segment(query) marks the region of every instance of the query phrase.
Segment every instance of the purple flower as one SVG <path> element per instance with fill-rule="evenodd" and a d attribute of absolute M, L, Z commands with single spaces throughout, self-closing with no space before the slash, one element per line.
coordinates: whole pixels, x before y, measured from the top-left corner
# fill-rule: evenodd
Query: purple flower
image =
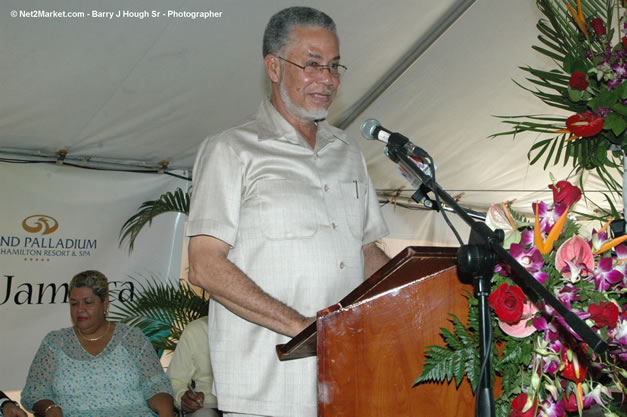
<path fill-rule="evenodd" d="M 623 281 L 624 275 L 620 271 L 613 269 L 613 259 L 609 257 L 599 259 L 597 267 L 594 274 L 594 280 L 597 291 L 604 292 L 611 288 L 613 285 Z"/>
<path fill-rule="evenodd" d="M 528 230 L 521 233 L 521 244 L 527 247 L 531 245 L 533 245 L 534 241 L 533 231 Z"/>
<path fill-rule="evenodd" d="M 567 331 L 572 335 L 578 340 L 580 341 L 582 340 L 580 336 L 574 331 L 571 328 L 566 322 L 562 316 L 558 314 L 556 317 L 557 322 L 559 323 L 561 328 Z M 574 310 L 571 311 L 576 314 L 580 319 L 584 320 L 590 317 L 590 314 L 586 312 L 582 312 Z"/>
<path fill-rule="evenodd" d="M 612 64 L 611 67 L 615 74 L 617 78 L 625 78 L 625 77 L 627 74 L 627 72 L 624 66 L 620 64 Z"/>
<path fill-rule="evenodd" d="M 623 243 L 624 244 L 617 245 L 614 249 L 616 253 L 618 261 L 619 260 L 623 260 L 627 259 L 627 245 Z"/>
<path fill-rule="evenodd" d="M 510 253 L 523 267 L 529 271 L 541 271 L 542 267 L 544 266 L 544 262 L 541 254 L 534 246 L 525 251 L 525 246 L 518 244 L 513 243 L 510 247 Z"/>
<path fill-rule="evenodd" d="M 541 404 L 542 412 L 540 415 L 548 417 L 563 417 L 565 414 L 565 409 L 564 404 L 562 400 L 555 402 L 551 396 L 550 396 Z"/>
<path fill-rule="evenodd" d="M 554 376 L 560 367 L 561 363 L 560 359 L 556 356 L 542 356 L 537 359 L 542 367 L 543 373 L 546 375 Z M 538 373 L 540 373 L 540 369 L 538 369 Z"/>
<path fill-rule="evenodd" d="M 545 284 L 548 277 L 548 273 L 541 271 L 534 271 L 530 273 L 537 281 L 544 285 Z"/>
<path fill-rule="evenodd" d="M 557 297 L 569 310 L 571 307 L 571 302 L 580 300 L 580 298 L 577 293 L 578 293 L 578 288 L 568 282 L 562 289 L 560 289 L 558 295 L 557 293 Z"/>
<path fill-rule="evenodd" d="M 543 367 L 544 371 L 544 373 L 549 375 L 551 376 L 555 376 L 561 365 L 561 362 L 557 359 L 550 359 L 549 361 L 545 362 Z"/>
<path fill-rule="evenodd" d="M 584 396 L 583 400 L 584 408 L 589 408 L 594 402 L 602 407 L 606 405 L 602 397 L 602 394 L 611 400 L 611 394 L 608 388 L 601 384 L 597 384 L 594 389 Z"/>
<path fill-rule="evenodd" d="M 564 204 L 560 204 L 550 207 L 544 202 L 537 203 L 533 203 L 532 206 L 534 214 L 537 208 L 540 222 L 540 229 L 543 234 L 547 235 L 555 224 L 559 219 L 564 212 L 568 207 L 568 206 Z"/>
<path fill-rule="evenodd" d="M 608 108 L 604 108 L 599 106 L 597 106 L 597 110 L 596 113 L 602 117 L 605 118 L 609 117 L 608 116 L 612 111 L 612 110 Z"/>
<path fill-rule="evenodd" d="M 623 349 L 627 348 L 627 319 L 621 318 L 617 323 L 615 327 L 608 332 L 610 342 L 616 344 L 622 345 Z"/>
<path fill-rule="evenodd" d="M 541 316 L 540 317 L 536 317 L 532 319 L 532 323 L 535 328 L 540 331 L 543 331 L 548 330 L 548 324 L 545 318 Z"/>

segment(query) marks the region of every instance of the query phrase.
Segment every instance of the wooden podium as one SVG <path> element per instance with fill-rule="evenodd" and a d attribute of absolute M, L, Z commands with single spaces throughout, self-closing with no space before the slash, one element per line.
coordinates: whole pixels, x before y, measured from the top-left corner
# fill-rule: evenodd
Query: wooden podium
<path fill-rule="evenodd" d="M 276 347 L 281 361 L 317 355 L 318 371 L 318 412 L 320 417 L 440 417 L 473 415 L 474 398 L 466 379 L 457 391 L 454 383 L 427 383 L 412 387 L 413 383 L 422 371 L 426 345 L 443 345 L 440 328 L 452 329 L 449 314 L 454 314 L 466 321 L 468 308 L 464 290 L 472 293 L 473 287 L 460 281 L 455 267 L 457 248 L 408 247 L 338 303 L 317 313 L 317 321 L 287 343 Z"/>

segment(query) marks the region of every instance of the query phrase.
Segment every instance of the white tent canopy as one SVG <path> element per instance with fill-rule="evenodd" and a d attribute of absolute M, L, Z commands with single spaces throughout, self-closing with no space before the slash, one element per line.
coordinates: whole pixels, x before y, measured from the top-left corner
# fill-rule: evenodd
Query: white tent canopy
<path fill-rule="evenodd" d="M 55 159 L 58 153 L 65 154 L 65 161 L 90 166 L 101 162 L 152 169 L 167 165 L 169 169 L 189 171 L 198 145 L 206 136 L 228 127 L 255 111 L 268 89 L 261 57 L 261 34 L 271 14 L 294 3 L 283 0 L 166 1 L 162 0 L 111 1 L 85 0 L 5 0 L 0 5 L 0 155 L 6 160 Z M 487 139 L 488 135 L 507 129 L 493 115 L 555 113 L 511 82 L 525 77 L 519 66 L 551 66 L 530 48 L 536 41 L 535 22 L 541 17 L 533 0 L 442 0 L 344 1 L 319 0 L 303 2 L 329 13 L 336 21 L 341 42 L 342 61 L 348 68 L 329 119 L 344 126 L 351 136 L 358 138 L 361 121 L 374 117 L 390 129 L 401 132 L 434 156 L 438 183 L 465 206 L 484 209 L 493 203 L 514 199 L 516 208 L 529 212 L 531 201 L 548 198 L 549 174 L 539 166 L 529 167 L 526 154 L 536 137 Z M 446 228 L 434 223 L 439 216 L 389 207 L 385 209 L 394 238 L 455 245 Z M 359 139 L 376 187 L 380 190 L 410 188 L 383 153 L 383 144 Z M 603 183 L 592 176 L 586 179 L 588 195 L 602 202 Z M 96 17 L 97 12 L 121 12 L 121 17 Z M 569 169 L 550 169 L 559 180 L 565 177 Z M 192 17 L 192 12 L 213 12 L 212 18 Z M 369 106 L 362 108 L 366 97 L 375 99 Z M 65 13 L 68 17 L 32 15 Z M 406 71 L 399 70 L 409 60 Z"/>

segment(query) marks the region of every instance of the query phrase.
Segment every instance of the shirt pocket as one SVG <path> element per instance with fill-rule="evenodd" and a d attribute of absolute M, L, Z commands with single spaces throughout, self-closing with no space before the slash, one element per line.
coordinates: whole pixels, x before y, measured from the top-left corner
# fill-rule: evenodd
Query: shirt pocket
<path fill-rule="evenodd" d="M 356 180 L 346 182 L 340 182 L 340 187 L 345 215 L 348 228 L 355 239 L 361 241 L 363 240 L 363 234 L 364 202 L 366 201 L 365 188 L 365 184 Z"/>
<path fill-rule="evenodd" d="M 319 193 L 319 190 L 315 190 L 308 184 L 287 180 L 263 180 L 258 183 L 257 190 L 257 195 L 260 200 L 259 206 L 260 222 L 263 235 L 267 238 L 273 240 L 302 239 L 309 238 L 315 235 L 319 227 L 318 212 L 323 209 L 319 200 L 314 197 L 313 193 Z"/>

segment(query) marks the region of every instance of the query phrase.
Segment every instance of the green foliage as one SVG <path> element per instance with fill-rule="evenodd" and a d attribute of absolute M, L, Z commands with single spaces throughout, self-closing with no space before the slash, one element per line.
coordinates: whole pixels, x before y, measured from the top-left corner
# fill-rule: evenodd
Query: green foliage
<path fill-rule="evenodd" d="M 451 321 L 453 325 L 453 333 L 442 327 L 442 337 L 447 346 L 428 346 L 425 355 L 425 365 L 421 374 L 414 383 L 437 382 L 450 381 L 454 378 L 457 388 L 466 376 L 474 393 L 478 384 L 480 368 L 478 322 L 478 300 L 474 297 L 469 297 L 469 318 L 467 327 L 455 316 L 451 314 Z M 497 417 L 505 417 L 509 415 L 511 402 L 516 395 L 522 392 L 522 387 L 529 385 L 530 378 L 527 372 L 529 364 L 532 360 L 534 345 L 525 339 L 518 339 L 508 336 L 501 331 L 494 316 L 492 320 L 493 336 L 493 344 L 491 349 L 492 379 L 496 376 L 501 376 L 504 394 L 495 401 Z M 499 354 L 498 346 L 502 346 L 502 354 Z M 499 275 L 495 275 L 493 279 L 496 283 Z"/>
<path fill-rule="evenodd" d="M 177 188 L 174 193 L 168 192 L 161 195 L 159 199 L 143 202 L 136 213 L 124 223 L 120 232 L 120 239 L 119 244 L 121 247 L 125 240 L 128 240 L 129 253 L 131 253 L 134 247 L 135 240 L 144 226 L 150 225 L 155 217 L 166 212 L 178 212 L 188 215 L 191 196 L 191 189 L 184 192 L 181 188 Z"/>
<path fill-rule="evenodd" d="M 477 354 L 479 344 L 477 299 L 466 291 L 466 296 L 469 301 L 468 325 L 464 324 L 459 318 L 451 314 L 451 321 L 453 325 L 453 333 L 441 327 L 443 338 L 446 344 L 445 348 L 437 346 L 428 346 L 425 354 L 426 358 L 424 367 L 420 376 L 414 381 L 414 385 L 426 382 L 436 382 L 451 381 L 454 377 L 457 388 L 461 383 L 466 375 L 474 392 L 478 383 L 480 367 L 480 360 Z"/>
<path fill-rule="evenodd" d="M 490 137 L 509 136 L 532 132 L 551 136 L 539 140 L 531 146 L 528 157 L 532 165 L 544 160 L 543 168 L 547 169 L 551 165 L 572 166 L 576 175 L 587 169 L 596 172 L 611 191 L 620 192 L 623 186 L 618 179 L 622 174 L 622 158 L 627 146 L 627 109 L 623 102 L 627 88 L 624 83 L 612 89 L 608 88 L 608 83 L 617 79 L 617 75 L 607 62 L 606 48 L 611 48 L 615 30 L 613 16 L 616 0 L 581 0 L 589 35 L 587 39 L 569 12 L 566 5 L 575 3 L 562 0 L 536 0 L 537 5 L 544 18 L 537 23 L 539 45 L 531 46 L 534 50 L 551 59 L 557 67 L 549 71 L 525 67 L 520 68 L 528 74 L 527 80 L 533 88 L 516 83 L 549 106 L 575 114 L 591 111 L 603 115 L 603 129 L 597 135 L 571 140 L 571 134 L 562 132 L 566 127 L 566 116 L 527 115 L 509 116 L 497 116 L 512 129 L 491 135 Z M 573 72 L 580 72 L 586 75 L 589 85 L 584 91 L 573 89 L 568 83 Z M 594 18 L 600 18 L 605 24 L 608 34 L 597 36 L 588 23 Z M 623 50 L 620 41 L 613 51 Z M 611 58 L 620 59 L 616 53 Z"/>
<path fill-rule="evenodd" d="M 138 328 L 147 336 L 157 351 L 174 350 L 182 332 L 189 322 L 207 315 L 208 296 L 204 292 L 200 296 L 188 284 L 181 282 L 177 285 L 170 282 L 163 282 L 154 278 L 144 283 L 137 281 L 134 298 L 115 305 L 116 310 L 111 312 L 109 316 L 112 320 L 119 321 Z"/>
<path fill-rule="evenodd" d="M 479 359 L 477 355 L 478 338 L 474 331 L 465 327 L 456 316 L 451 315 L 451 320 L 454 326 L 454 333 L 443 328 L 441 329 L 443 338 L 446 343 L 447 347 L 443 348 L 438 346 L 428 346 L 426 353 L 427 357 L 423 371 L 414 383 L 414 385 L 425 382 L 432 381 L 441 382 L 445 380 L 449 382 L 454 378 L 458 388 L 465 374 L 469 379 L 474 392 L 478 378 L 479 370 Z"/>

